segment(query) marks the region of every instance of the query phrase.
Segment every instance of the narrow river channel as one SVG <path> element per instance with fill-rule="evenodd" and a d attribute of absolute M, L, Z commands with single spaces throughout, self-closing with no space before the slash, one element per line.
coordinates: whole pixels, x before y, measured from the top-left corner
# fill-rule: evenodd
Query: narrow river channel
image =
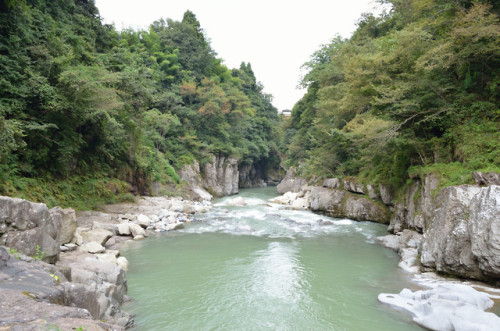
<path fill-rule="evenodd" d="M 410 317 L 384 306 L 377 301 L 377 295 L 382 292 L 396 293 L 405 287 L 413 287 L 409 281 L 410 277 L 397 267 L 398 257 L 396 253 L 375 243 L 375 237 L 386 234 L 386 227 L 379 224 L 331 218 L 305 211 L 284 210 L 282 206 L 269 204 L 266 200 L 278 195 L 274 187 L 266 188 L 241 190 L 239 196 L 246 200 L 247 206 L 231 206 L 227 203 L 236 197 L 228 197 L 214 201 L 214 208 L 208 213 L 194 216 L 201 222 L 191 222 L 184 230 L 163 234 L 129 246 L 122 252 L 130 262 L 128 277 L 129 295 L 134 299 L 123 308 L 136 315 L 136 330 L 399 330 L 423 330 L 411 322 Z"/>

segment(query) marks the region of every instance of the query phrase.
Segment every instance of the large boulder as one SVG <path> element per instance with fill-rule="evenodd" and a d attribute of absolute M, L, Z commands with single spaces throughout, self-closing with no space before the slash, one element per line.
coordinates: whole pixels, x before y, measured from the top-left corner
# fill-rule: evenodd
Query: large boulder
<path fill-rule="evenodd" d="M 96 242 L 103 246 L 105 245 L 109 238 L 110 239 L 114 234 L 114 233 L 108 230 L 102 229 L 92 229 L 92 230 L 81 232 L 81 237 L 82 235 L 83 242 Z"/>
<path fill-rule="evenodd" d="M 48 262 L 55 263 L 59 257 L 60 227 L 60 223 L 58 219 L 52 217 L 46 205 L 40 203 L 36 203 L 21 199 L 6 197 L 0 197 L 0 243 L 9 247 L 14 248 L 27 255 L 40 257 Z"/>
<path fill-rule="evenodd" d="M 281 183 L 277 185 L 277 189 L 278 193 L 283 194 L 287 192 L 297 192 L 301 191 L 304 186 L 307 185 L 307 181 L 304 179 L 296 176 L 296 170 L 294 167 L 290 167 L 287 171 L 285 176 L 281 182 Z"/>
<path fill-rule="evenodd" d="M 130 326 L 133 322 L 133 318 L 129 315 L 120 311 L 120 307 L 124 300 L 127 290 L 127 284 L 125 271 L 114 263 L 108 263 L 100 261 L 95 258 L 86 258 L 83 260 L 69 265 L 70 269 L 70 273 L 71 283 L 65 284 L 66 295 L 71 304 L 86 309 L 90 312 L 94 319 L 110 321 L 125 327 Z"/>
<path fill-rule="evenodd" d="M 59 245 L 64 245 L 62 244 L 70 243 L 72 240 L 77 226 L 77 222 L 75 210 L 71 208 L 63 209 L 59 207 L 55 207 L 49 210 L 50 214 L 60 225 Z"/>
<path fill-rule="evenodd" d="M 372 221 L 382 223 L 388 223 L 390 212 L 382 205 L 366 197 L 358 195 L 342 190 L 332 189 L 321 187 L 311 187 L 310 206 L 311 210 L 325 213 L 330 216 L 337 217 L 349 218 L 360 221 Z"/>

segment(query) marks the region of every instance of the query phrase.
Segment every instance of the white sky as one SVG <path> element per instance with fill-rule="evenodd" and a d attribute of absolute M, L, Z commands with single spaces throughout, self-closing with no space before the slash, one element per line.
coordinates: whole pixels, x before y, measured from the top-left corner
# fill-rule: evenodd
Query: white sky
<path fill-rule="evenodd" d="M 305 1 L 289 0 L 143 0 L 95 0 L 100 13 L 106 23 L 114 23 L 118 29 L 128 27 L 145 29 L 154 21 L 160 18 L 170 18 L 178 21 L 182 20 L 183 14 L 188 9 L 194 12 L 211 43 L 212 47 L 229 68 L 238 68 L 242 61 L 250 62 L 258 81 L 262 82 L 266 92 L 274 96 L 274 104 L 279 110 L 290 109 L 306 92 L 296 88 L 302 74 L 300 68 L 321 45 L 328 43 L 337 33 L 348 38 L 355 29 L 355 24 L 361 13 L 374 10 L 376 3 L 372 0 L 309 0 Z"/>

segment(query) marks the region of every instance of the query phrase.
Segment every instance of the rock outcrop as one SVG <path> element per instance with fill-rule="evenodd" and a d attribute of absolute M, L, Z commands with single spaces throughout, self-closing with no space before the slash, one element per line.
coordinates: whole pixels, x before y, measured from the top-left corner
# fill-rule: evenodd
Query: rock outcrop
<path fill-rule="evenodd" d="M 60 230 L 61 224 L 59 219 L 53 217 L 45 204 L 36 203 L 21 199 L 6 197 L 0 197 L 0 244 L 16 249 L 24 254 L 32 256 L 43 253 L 43 259 L 48 262 L 53 262 L 57 261 L 59 255 L 60 237 Z"/>
<path fill-rule="evenodd" d="M 386 207 L 366 197 L 357 195 L 344 190 L 326 188 L 324 187 L 311 187 L 311 202 L 310 206 L 311 210 L 324 213 L 330 216 L 334 217 L 349 218 L 360 221 L 370 221 L 382 223 L 388 223 L 389 219 L 389 212 Z"/>
<path fill-rule="evenodd" d="M 422 179 L 416 179 L 413 184 L 407 186 L 395 208 L 389 227 L 390 232 L 398 234 L 408 229 L 423 234 L 422 243 L 418 250 L 419 262 L 423 271 L 435 271 L 463 278 L 480 280 L 499 284 L 500 278 L 500 185 L 481 186 L 477 185 L 464 185 L 447 187 L 438 191 L 439 181 L 437 177 L 431 174 L 426 176 Z M 492 175 L 477 174 L 477 178 L 496 178 Z"/>
<path fill-rule="evenodd" d="M 121 330 L 133 325 L 133 317 L 119 309 L 126 299 L 127 285 L 125 271 L 128 267 L 127 259 L 119 255 L 118 247 L 123 241 L 143 239 L 153 233 L 175 230 L 183 227 L 193 213 L 206 211 L 211 205 L 207 202 L 186 201 L 180 198 L 152 197 L 141 198 L 134 204 L 120 204 L 104 206 L 103 212 L 89 211 L 79 212 L 76 217 L 74 210 L 55 208 L 49 211 L 45 205 L 33 203 L 25 200 L 0 197 L 0 219 L 3 225 L 2 239 L 11 249 L 0 247 L 0 299 L 2 303 L 0 311 L 0 328 L 20 325 L 23 330 L 40 329 L 48 322 L 59 327 L 81 325 L 90 330 Z M 51 236 L 50 246 L 46 246 L 44 241 L 39 241 L 40 237 Z M 38 261 L 46 256 L 54 265 Z M 52 256 L 50 249 L 58 252 Z"/>
<path fill-rule="evenodd" d="M 238 160 L 233 158 L 226 158 L 222 156 L 213 156 L 210 162 L 206 163 L 202 168 L 196 161 L 189 165 L 185 165 L 179 172 L 181 179 L 188 183 L 188 184 L 198 201 L 212 199 L 210 192 L 217 196 L 224 196 L 236 194 L 238 193 L 239 174 L 238 167 Z"/>
<path fill-rule="evenodd" d="M 293 192 L 295 193 L 301 191 L 303 187 L 307 185 L 307 181 L 304 179 L 296 176 L 296 170 L 294 167 L 290 167 L 287 171 L 285 176 L 281 182 L 281 183 L 277 185 L 277 189 L 278 193 L 283 194 L 287 192 Z"/>
<path fill-rule="evenodd" d="M 105 271 L 105 273 L 87 272 L 88 279 L 92 278 L 93 284 L 85 285 L 74 282 L 69 282 L 65 275 L 71 269 L 64 269 L 65 273 L 60 271 L 58 267 L 35 260 L 27 256 L 17 253 L 11 257 L 4 247 L 0 247 L 0 300 L 2 308 L 0 312 L 0 329 L 39 330 L 56 326 L 62 329 L 70 329 L 77 326 L 90 330 L 122 330 L 131 325 L 132 320 L 131 316 L 120 311 L 116 305 L 110 305 L 117 300 L 122 300 L 124 278 L 114 280 L 105 284 L 104 280 L 110 280 L 116 273 Z M 101 322 L 103 318 L 114 323 Z M 74 268 L 75 281 L 78 273 Z M 115 284 L 122 284 L 122 288 L 116 286 Z M 83 265 L 77 268 L 85 268 Z"/>

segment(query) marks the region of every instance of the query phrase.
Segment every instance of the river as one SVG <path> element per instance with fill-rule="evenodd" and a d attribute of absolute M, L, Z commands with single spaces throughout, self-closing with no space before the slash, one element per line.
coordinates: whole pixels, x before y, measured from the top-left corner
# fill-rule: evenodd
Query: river
<path fill-rule="evenodd" d="M 231 206 L 227 203 L 236 197 L 226 197 L 214 201 L 214 207 L 210 212 L 194 216 L 201 221 L 188 224 L 185 229 L 152 237 L 144 241 L 127 246 L 122 253 L 131 262 L 128 274 L 129 295 L 134 299 L 122 308 L 136 315 L 136 330 L 423 330 L 411 322 L 410 317 L 388 308 L 377 301 L 377 295 L 382 292 L 396 293 L 405 287 L 414 287 L 409 276 L 397 267 L 399 258 L 396 253 L 375 243 L 375 237 L 386 234 L 386 225 L 331 218 L 306 211 L 285 210 L 282 206 L 269 204 L 266 200 L 278 195 L 274 187 L 241 190 L 239 196 L 247 202 L 248 206 Z"/>

